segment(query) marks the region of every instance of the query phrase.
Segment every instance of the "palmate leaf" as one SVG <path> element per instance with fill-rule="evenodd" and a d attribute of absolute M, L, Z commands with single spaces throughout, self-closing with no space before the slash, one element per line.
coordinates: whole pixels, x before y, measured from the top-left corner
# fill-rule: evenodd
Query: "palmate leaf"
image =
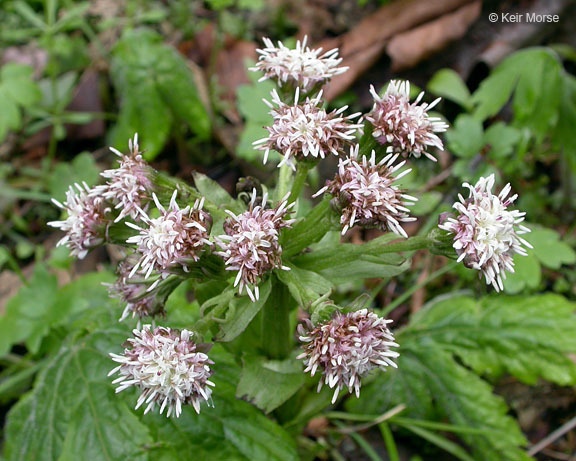
<path fill-rule="evenodd" d="M 488 374 L 495 377 L 509 372 L 525 383 L 532 383 L 541 377 L 560 384 L 576 384 L 576 366 L 565 354 L 576 350 L 574 304 L 559 296 L 545 295 L 526 297 L 488 297 L 478 301 L 469 297 L 456 295 L 433 302 L 416 314 L 408 326 L 397 333 L 397 341 L 401 346 L 398 370 L 380 375 L 365 387 L 359 400 L 351 399 L 347 404 L 352 411 L 374 414 L 401 403 L 407 405 L 407 413 L 415 417 L 431 419 L 448 418 L 451 423 L 486 430 L 485 434 L 466 434 L 461 437 L 470 447 L 476 460 L 504 460 L 527 459 L 522 447 L 526 442 L 516 422 L 507 413 L 505 402 L 493 393 L 490 384 L 477 374 Z"/>
<path fill-rule="evenodd" d="M 216 346 L 209 354 L 218 365 L 213 379 L 216 385 L 214 395 L 214 408 L 203 407 L 199 416 L 190 408 L 185 408 L 180 419 L 168 419 L 164 416 L 153 414 L 142 416 L 142 410 L 132 411 L 137 392 L 128 390 L 116 396 L 107 373 L 114 365 L 107 353 L 111 351 L 119 352 L 122 344 L 130 333 L 130 327 L 117 327 L 86 336 L 63 346 L 39 375 L 32 392 L 13 407 L 8 416 L 6 429 L 5 454 L 8 460 L 30 460 L 77 459 L 79 452 L 84 459 L 101 460 L 170 460 L 182 459 L 183 452 L 197 459 L 268 460 L 297 460 L 295 443 L 283 429 L 250 404 L 236 399 L 234 393 L 240 370 L 228 354 Z"/>

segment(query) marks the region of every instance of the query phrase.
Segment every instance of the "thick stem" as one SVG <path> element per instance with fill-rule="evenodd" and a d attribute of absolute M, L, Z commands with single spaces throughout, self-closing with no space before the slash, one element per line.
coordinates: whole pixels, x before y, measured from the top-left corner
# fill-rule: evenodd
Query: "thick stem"
<path fill-rule="evenodd" d="M 271 292 L 263 308 L 262 325 L 262 343 L 263 349 L 267 356 L 272 359 L 283 359 L 288 357 L 290 353 L 292 340 L 292 333 L 290 330 L 290 312 L 293 302 L 293 300 L 286 286 L 274 278 Z"/>
<path fill-rule="evenodd" d="M 295 202 L 297 200 L 301 193 L 308 176 L 309 166 L 299 162 L 297 166 L 297 169 L 290 195 L 288 202 L 291 203 Z"/>

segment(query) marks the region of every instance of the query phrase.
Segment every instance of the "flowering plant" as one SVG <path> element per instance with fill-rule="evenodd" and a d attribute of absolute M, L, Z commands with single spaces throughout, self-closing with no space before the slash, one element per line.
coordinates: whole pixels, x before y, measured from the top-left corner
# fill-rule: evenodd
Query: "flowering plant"
<path fill-rule="evenodd" d="M 267 102 L 272 119 L 265 138 L 253 142 L 255 149 L 263 152 L 263 162 L 277 162 L 271 188 L 250 177 L 242 183 L 251 185 L 233 197 L 209 177 L 194 172 L 194 185 L 155 170 L 145 162 L 137 134 L 128 142 L 129 153 L 112 148 L 119 161 L 117 168 L 103 171 L 101 185 L 73 184 L 62 203 L 53 201 L 63 212 L 62 219 L 48 223 L 65 234 L 58 243 L 80 260 L 97 247 L 113 247 L 117 255 L 116 280 L 104 280 L 110 296 L 117 300 L 113 319 L 121 324 L 102 331 L 97 309 L 80 327 L 90 332 L 62 345 L 66 359 L 80 368 L 77 375 L 104 396 L 112 383 L 119 394 L 107 408 L 107 418 L 124 418 L 136 441 L 118 452 L 130 459 L 143 450 L 172 450 L 176 455 L 183 446 L 225 459 L 298 459 L 294 438 L 312 418 L 351 393 L 348 408 L 366 414 L 372 400 L 389 411 L 375 420 L 382 424 L 406 408 L 408 388 L 424 402 L 420 416 L 433 414 L 433 398 L 449 407 L 451 393 L 466 403 L 462 389 L 451 392 L 449 376 L 468 382 L 495 419 L 490 423 L 499 436 L 489 435 L 478 450 L 485 455 L 507 450 L 513 460 L 524 440 L 483 381 L 453 359 L 457 355 L 465 365 L 480 372 L 488 368 L 474 349 L 467 350 L 467 340 L 484 344 L 496 368 L 514 373 L 514 366 L 497 356 L 500 349 L 529 361 L 514 341 L 490 341 L 470 325 L 475 322 L 514 323 L 490 296 L 480 302 L 465 296 L 457 298 L 465 318 L 441 301 L 431 314 L 426 308 L 414 322 L 398 330 L 387 316 L 394 306 L 378 306 L 368 293 L 342 303 L 338 291 L 346 283 L 369 279 L 390 280 L 408 269 L 416 250 L 445 257 L 476 271 L 495 291 L 503 290 L 506 273 L 514 273 L 514 255 L 524 256 L 531 244 L 520 236 L 531 230 L 522 224 L 525 214 L 515 209 L 510 184 L 497 191 L 495 175 L 483 176 L 474 184 L 463 183 L 470 196 L 460 195 L 451 212 L 441 214 L 438 222 L 417 230 L 411 210 L 417 202 L 405 181 L 415 165 L 436 162 L 448 124 L 431 112 L 440 100 L 426 103 L 423 91 L 413 101 L 409 82 L 392 81 L 380 94 L 372 87 L 373 108 L 366 114 L 348 114 L 348 107 L 328 109 L 322 90 L 332 77 L 345 73 L 336 49 L 324 53 L 299 42 L 293 50 L 267 40 L 253 69 L 278 84 Z M 444 333 L 440 327 L 447 318 L 470 330 L 470 338 Z M 71 450 L 85 434 L 72 432 L 53 453 Z M 447 381 L 429 384 L 426 368 L 443 368 Z M 559 322 L 570 318 L 570 307 L 550 301 Z M 360 244 L 346 241 L 368 228 L 378 236 Z M 78 419 L 94 397 L 88 391 L 86 403 L 79 404 L 67 421 Z M 331 171 L 325 184 L 313 184 L 318 166 Z M 563 356 L 564 346 L 548 338 L 540 343 Z M 464 406 L 454 411 L 464 425 L 469 412 Z M 443 344 L 428 362 L 421 356 L 436 345 Z M 96 350 L 102 356 L 92 370 L 86 367 Z M 307 208 L 306 185 L 310 185 L 315 204 Z M 211 452 L 212 439 L 232 442 Z M 24 458 L 39 453 L 39 447 L 27 446 Z M 395 423 L 412 428 L 415 422 L 399 417 Z M 101 428 L 112 441 L 123 437 Z M 536 299 L 526 305 L 528 312 L 542 300 Z M 547 374 L 544 365 L 530 376 Z M 26 402 L 15 410 L 27 415 Z M 365 386 L 369 400 L 359 399 Z M 385 385 L 370 385 L 382 378 Z M 156 412 L 171 419 L 161 421 Z"/>

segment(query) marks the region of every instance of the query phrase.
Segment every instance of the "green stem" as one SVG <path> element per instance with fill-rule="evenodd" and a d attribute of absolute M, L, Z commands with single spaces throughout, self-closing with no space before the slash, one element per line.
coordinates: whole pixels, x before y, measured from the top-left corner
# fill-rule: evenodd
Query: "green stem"
<path fill-rule="evenodd" d="M 458 263 L 454 261 L 445 266 L 429 275 L 424 281 L 418 284 L 414 285 L 393 301 L 385 308 L 381 311 L 380 315 L 384 317 L 386 316 L 396 308 L 412 296 L 413 293 L 425 286 L 432 281 L 441 276 L 455 267 Z"/>
<path fill-rule="evenodd" d="M 310 167 L 300 162 L 297 165 L 296 173 L 288 202 L 292 203 L 296 201 L 300 195 L 305 184 L 308 174 L 309 168 Z"/>
<path fill-rule="evenodd" d="M 262 345 L 266 355 L 272 359 L 285 359 L 289 354 L 291 349 L 292 335 L 290 328 L 290 311 L 293 300 L 286 286 L 274 278 L 272 281 L 272 290 L 263 308 L 262 327 Z"/>

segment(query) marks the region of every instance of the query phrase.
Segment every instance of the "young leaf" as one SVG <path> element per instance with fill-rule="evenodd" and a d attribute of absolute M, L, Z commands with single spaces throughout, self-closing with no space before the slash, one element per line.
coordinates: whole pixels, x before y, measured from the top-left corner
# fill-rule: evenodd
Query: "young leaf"
<path fill-rule="evenodd" d="M 216 336 L 217 340 L 223 342 L 227 342 L 231 341 L 241 334 L 246 329 L 249 324 L 262 308 L 270 294 L 271 286 L 270 279 L 260 285 L 260 297 L 256 302 L 252 302 L 248 296 L 235 297 L 230 301 L 228 313 L 224 322 L 219 324 L 220 328 Z"/>
<path fill-rule="evenodd" d="M 567 244 L 560 240 L 560 235 L 554 230 L 535 225 L 530 225 L 532 231 L 523 237 L 534 247 L 532 252 L 544 266 L 553 269 L 559 269 L 564 264 L 574 264 L 576 261 L 576 252 Z"/>
<path fill-rule="evenodd" d="M 390 242 L 397 239 L 397 235 L 387 234 L 363 245 L 345 244 L 338 244 L 296 257 L 291 261 L 297 266 L 306 270 L 318 273 L 334 284 L 351 280 L 370 278 L 378 278 L 391 277 L 403 272 L 409 267 L 408 261 L 393 250 L 393 246 Z"/>
<path fill-rule="evenodd" d="M 41 93 L 39 88 L 33 79 L 33 69 L 29 66 L 13 63 L 7 63 L 0 69 L 0 143 L 4 140 L 9 130 L 16 130 L 20 128 L 22 121 L 22 113 L 23 109 L 30 107 L 41 99 Z"/>
<path fill-rule="evenodd" d="M 291 264 L 285 263 L 290 269 L 289 271 L 281 270 L 274 271 L 279 280 L 287 286 L 293 298 L 297 301 L 298 305 L 306 309 L 316 300 L 330 291 L 333 286 L 330 282 L 317 273 L 299 268 Z"/>
<path fill-rule="evenodd" d="M 111 139 L 113 145 L 125 145 L 126 141 L 137 131 L 141 137 L 141 144 L 146 150 L 144 155 L 149 159 L 153 159 L 165 145 L 175 120 L 187 124 L 193 133 L 202 138 L 208 137 L 211 125 L 210 118 L 201 100 L 192 75 L 184 59 L 173 49 L 163 43 L 162 38 L 151 30 L 141 29 L 126 32 L 124 36 L 115 46 L 112 52 L 111 77 L 121 97 L 119 118 Z"/>
<path fill-rule="evenodd" d="M 243 360 L 243 366 L 242 371 L 236 392 L 236 396 L 253 404 L 268 414 L 281 405 L 297 392 L 304 382 L 305 376 L 302 370 L 302 363 L 293 359 L 279 360 L 269 360 L 264 357 L 253 355 L 244 355 Z"/>
<path fill-rule="evenodd" d="M 463 114 L 458 116 L 452 129 L 445 134 L 448 141 L 448 148 L 456 155 L 460 157 L 469 158 L 480 152 L 484 145 L 484 135 L 481 122 L 473 117 L 466 114 Z"/>
<path fill-rule="evenodd" d="M 441 69 L 433 75 L 426 88 L 431 92 L 437 95 L 445 98 L 457 103 L 467 110 L 472 109 L 471 95 L 465 83 L 457 72 L 451 69 Z"/>

